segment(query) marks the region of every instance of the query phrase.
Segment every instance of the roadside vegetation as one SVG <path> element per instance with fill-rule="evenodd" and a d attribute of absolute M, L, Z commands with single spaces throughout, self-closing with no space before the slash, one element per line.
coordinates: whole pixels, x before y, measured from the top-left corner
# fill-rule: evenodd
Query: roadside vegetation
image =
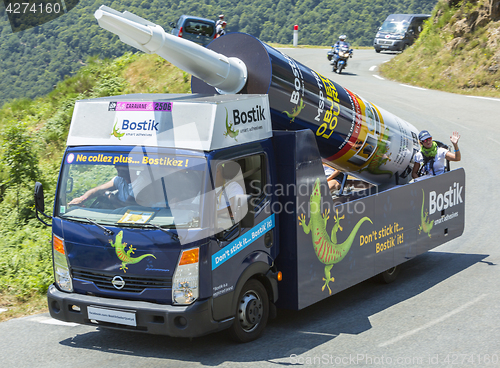
<path fill-rule="evenodd" d="M 500 97 L 500 22 L 497 18 L 500 14 L 496 14 L 488 8 L 490 2 L 485 0 L 473 1 L 466 0 L 462 1 L 440 0 L 433 12 L 433 16 L 426 24 L 422 33 L 416 43 L 402 53 L 380 67 L 381 74 L 391 79 L 421 87 L 455 93 L 481 96 Z"/>
<path fill-rule="evenodd" d="M 51 212 L 60 161 L 63 152 L 75 101 L 82 99 L 130 93 L 190 93 L 190 76 L 156 55 L 126 53 L 122 57 L 112 60 L 89 59 L 87 66 L 83 68 L 75 75 L 60 82 L 49 95 L 32 100 L 26 99 L 16 100 L 3 106 L 0 110 L 0 138 L 2 144 L 0 154 L 0 210 L 3 215 L 0 237 L 2 248 L 0 255 L 0 309 L 8 309 L 0 315 L 0 321 L 19 316 L 47 310 L 45 294 L 53 278 L 52 271 L 50 230 L 35 219 L 33 190 L 35 181 L 40 181 L 44 186 L 47 214 Z"/>

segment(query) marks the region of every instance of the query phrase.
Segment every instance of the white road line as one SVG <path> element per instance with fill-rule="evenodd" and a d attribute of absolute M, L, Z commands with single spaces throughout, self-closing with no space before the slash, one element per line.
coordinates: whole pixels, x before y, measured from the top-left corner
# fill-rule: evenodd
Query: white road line
<path fill-rule="evenodd" d="M 40 323 L 52 325 L 58 325 L 72 327 L 77 326 L 80 324 L 60 321 L 55 319 L 46 319 L 48 320 L 40 321 Z"/>
<path fill-rule="evenodd" d="M 313 335 L 330 336 L 335 337 L 339 336 L 335 334 L 323 333 L 313 332 L 307 331 L 298 331 L 301 333 Z"/>
<path fill-rule="evenodd" d="M 495 143 L 500 145 L 500 142 L 492 138 L 488 137 L 487 138 Z"/>
<path fill-rule="evenodd" d="M 370 73 L 371 72 L 374 71 L 377 67 L 378 66 L 373 66 L 369 68 Z"/>
<path fill-rule="evenodd" d="M 448 122 L 452 124 L 458 125 L 459 126 L 464 129 L 468 130 L 472 130 L 472 128 L 465 126 L 456 122 L 454 122 L 449 120 L 445 120 Z"/>
<path fill-rule="evenodd" d="M 480 97 L 482 96 L 467 96 L 465 97 L 480 99 L 490 100 L 500 102 L 500 99 L 498 98 Z"/>
<path fill-rule="evenodd" d="M 381 80 L 385 80 L 385 79 L 377 75 L 373 75 L 374 77 Z"/>
<path fill-rule="evenodd" d="M 404 84 L 400 84 L 400 85 L 405 87 L 421 90 L 425 90 L 423 91 L 427 90 L 427 89 L 419 87 L 417 87 L 409 85 Z"/>
<path fill-rule="evenodd" d="M 383 343 L 378 345 L 378 347 L 384 347 L 395 343 L 418 332 L 433 326 L 434 325 L 439 323 L 456 314 L 461 312 L 482 299 L 487 296 L 487 294 L 483 294 L 469 302 L 434 320 L 420 327 L 413 330 L 409 331 L 394 338 Z"/>
<path fill-rule="evenodd" d="M 58 325 L 72 327 L 77 326 L 80 324 L 60 321 L 50 317 L 34 316 L 36 317 L 31 317 L 30 320 L 33 321 L 40 323 L 52 325 Z"/>

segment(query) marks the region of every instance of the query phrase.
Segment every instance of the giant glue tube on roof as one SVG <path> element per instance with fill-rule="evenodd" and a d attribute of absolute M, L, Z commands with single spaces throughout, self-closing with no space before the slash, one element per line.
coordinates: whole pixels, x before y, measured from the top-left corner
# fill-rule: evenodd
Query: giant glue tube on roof
<path fill-rule="evenodd" d="M 308 128 L 315 133 L 318 147 L 324 161 L 335 167 L 375 184 L 405 183 L 411 179 L 410 166 L 413 156 L 419 149 L 417 128 L 405 121 L 367 101 L 336 83 L 248 34 L 234 33 L 217 38 L 205 48 L 187 40 L 168 34 L 159 26 L 128 12 L 121 13 L 102 5 L 94 14 L 100 26 L 118 35 L 122 41 L 147 53 L 156 53 L 181 69 L 193 75 L 191 88 L 193 93 L 214 94 L 268 94 L 273 130 L 298 130 Z M 230 122 L 235 128 L 251 124 L 237 115 L 229 115 Z"/>

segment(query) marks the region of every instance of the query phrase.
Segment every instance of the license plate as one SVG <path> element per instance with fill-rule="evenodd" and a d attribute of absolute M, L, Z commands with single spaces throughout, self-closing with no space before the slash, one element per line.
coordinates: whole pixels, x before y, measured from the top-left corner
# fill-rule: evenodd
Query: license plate
<path fill-rule="evenodd" d="M 381 48 L 389 48 L 389 46 L 383 45 L 382 44 Z"/>
<path fill-rule="evenodd" d="M 131 326 L 136 326 L 136 316 L 135 312 L 112 309 L 97 307 L 93 307 L 89 306 L 87 309 L 88 317 L 91 320 L 99 321 Z"/>

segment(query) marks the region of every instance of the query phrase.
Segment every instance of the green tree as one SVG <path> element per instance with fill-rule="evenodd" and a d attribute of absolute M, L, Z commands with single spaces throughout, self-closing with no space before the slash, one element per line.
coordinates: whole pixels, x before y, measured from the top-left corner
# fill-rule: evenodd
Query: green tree
<path fill-rule="evenodd" d="M 37 180 L 40 175 L 40 171 L 38 165 L 38 156 L 35 147 L 36 145 L 25 123 L 20 122 L 12 124 L 3 131 L 3 165 L 7 168 L 9 177 L 1 184 L 6 188 L 13 187 L 16 191 L 16 205 L 19 215 L 19 193 L 22 185 L 32 184 Z"/>

